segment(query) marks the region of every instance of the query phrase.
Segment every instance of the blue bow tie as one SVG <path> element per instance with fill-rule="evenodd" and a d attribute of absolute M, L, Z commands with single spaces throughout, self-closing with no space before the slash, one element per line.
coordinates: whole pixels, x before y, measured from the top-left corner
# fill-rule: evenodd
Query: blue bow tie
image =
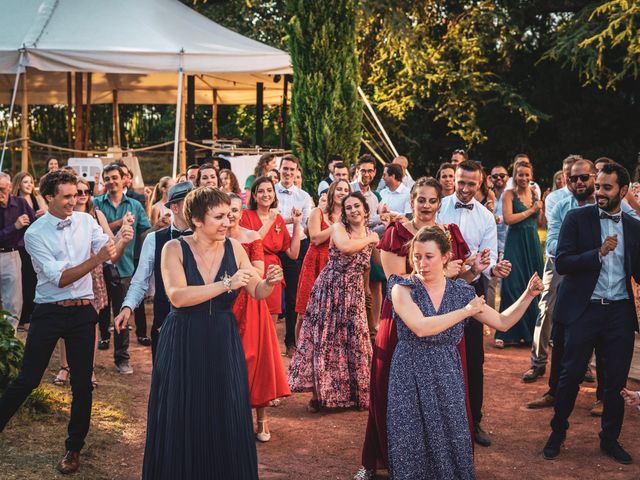
<path fill-rule="evenodd" d="M 71 224 L 71 219 L 65 219 L 67 220 L 60 221 L 58 222 L 57 227 L 58 230 L 62 230 L 65 228 L 70 226 Z"/>
<path fill-rule="evenodd" d="M 289 190 L 285 189 L 281 189 L 277 192 L 279 193 L 291 195 L 293 192 Z"/>
<path fill-rule="evenodd" d="M 621 215 L 610 215 L 604 212 L 601 212 L 600 217 L 600 219 L 606 219 L 614 221 L 615 223 L 619 223 L 621 219 Z"/>

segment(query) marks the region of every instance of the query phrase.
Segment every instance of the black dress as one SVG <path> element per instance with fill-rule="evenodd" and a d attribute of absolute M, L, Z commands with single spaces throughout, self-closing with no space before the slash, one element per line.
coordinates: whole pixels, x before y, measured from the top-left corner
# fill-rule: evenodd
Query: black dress
<path fill-rule="evenodd" d="M 225 293 L 199 305 L 181 308 L 171 307 L 171 311 L 162 326 L 153 371 L 148 411 L 147 435 L 142 477 L 149 480 L 210 479 L 249 480 L 258 479 L 256 450 L 249 397 L 246 363 L 236 321 L 231 309 L 238 293 L 237 289 L 230 293 Z M 179 238 L 183 255 L 183 265 L 188 285 L 204 285 L 192 252 L 185 239 Z M 215 281 L 221 280 L 225 273 L 231 276 L 238 270 L 231 242 L 227 238 L 224 245 L 224 254 Z"/>

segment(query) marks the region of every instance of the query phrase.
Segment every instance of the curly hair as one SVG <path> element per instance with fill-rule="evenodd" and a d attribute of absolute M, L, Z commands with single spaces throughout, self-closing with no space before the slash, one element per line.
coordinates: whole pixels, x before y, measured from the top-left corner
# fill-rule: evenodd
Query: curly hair
<path fill-rule="evenodd" d="M 71 184 L 76 185 L 77 181 L 77 177 L 71 173 L 65 170 L 57 170 L 47 174 L 41 179 L 40 186 L 40 193 L 46 200 L 46 195 L 55 196 L 58 192 L 58 186 L 61 184 Z"/>
<path fill-rule="evenodd" d="M 347 231 L 351 231 L 351 227 L 347 219 L 347 216 L 345 208 L 348 198 L 357 198 L 363 205 L 365 213 L 365 220 L 368 220 L 370 215 L 370 209 L 368 204 L 364 196 L 360 191 L 355 191 L 357 192 L 352 192 L 343 199 L 341 215 L 341 220 Z"/>

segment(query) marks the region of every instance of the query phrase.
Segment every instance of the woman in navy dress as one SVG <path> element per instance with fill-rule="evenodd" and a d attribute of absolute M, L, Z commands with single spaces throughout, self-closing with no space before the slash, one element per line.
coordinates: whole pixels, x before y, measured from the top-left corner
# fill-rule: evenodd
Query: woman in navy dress
<path fill-rule="evenodd" d="M 457 347 L 462 338 L 466 319 L 472 317 L 496 329 L 505 330 L 518 321 L 534 298 L 542 292 L 542 283 L 537 274 L 532 275 L 527 289 L 511 307 L 500 314 L 484 304 L 483 298 L 475 296 L 474 289 L 462 280 L 447 279 L 444 274 L 445 266 L 450 257 L 450 242 L 441 228 L 423 227 L 411 242 L 409 257 L 414 273 L 407 279 L 394 275 L 390 277 L 388 289 L 391 294 L 397 328 L 398 342 L 392 360 L 389 383 L 387 422 L 390 472 L 392 480 L 475 479 L 471 439 L 465 405 L 465 391 L 462 367 Z"/>
<path fill-rule="evenodd" d="M 153 372 L 148 411 L 147 437 L 143 467 L 143 480 L 222 479 L 252 480 L 258 478 L 257 460 L 248 389 L 247 370 L 243 349 L 232 307 L 241 287 L 257 299 L 266 298 L 282 279 L 282 269 L 276 265 L 269 267 L 264 281 L 255 273 L 243 247 L 235 239 L 225 239 L 229 223 L 228 217 L 230 201 L 226 194 L 214 188 L 204 187 L 192 191 L 185 199 L 185 217 L 194 234 L 168 242 L 162 250 L 161 265 L 166 291 L 172 306 L 161 330 Z"/>

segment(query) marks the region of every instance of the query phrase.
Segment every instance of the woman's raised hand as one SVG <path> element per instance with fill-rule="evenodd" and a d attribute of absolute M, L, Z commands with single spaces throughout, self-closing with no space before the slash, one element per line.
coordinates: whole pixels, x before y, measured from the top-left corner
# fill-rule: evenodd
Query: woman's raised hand
<path fill-rule="evenodd" d="M 468 312 L 468 316 L 474 316 L 482 312 L 485 305 L 485 300 L 483 295 L 479 297 L 477 296 L 472 300 L 464 307 Z"/>
<path fill-rule="evenodd" d="M 253 273 L 250 269 L 238 269 L 236 273 L 232 276 L 230 286 L 230 290 L 236 290 L 245 286 L 246 286 L 252 277 Z"/>
<path fill-rule="evenodd" d="M 447 262 L 445 266 L 444 275 L 448 278 L 455 278 L 461 273 L 463 265 L 463 260 L 460 259 L 456 260 L 451 260 Z"/>
<path fill-rule="evenodd" d="M 540 295 L 544 289 L 544 285 L 537 272 L 534 273 L 529 281 L 527 288 L 527 294 L 533 297 Z"/>

